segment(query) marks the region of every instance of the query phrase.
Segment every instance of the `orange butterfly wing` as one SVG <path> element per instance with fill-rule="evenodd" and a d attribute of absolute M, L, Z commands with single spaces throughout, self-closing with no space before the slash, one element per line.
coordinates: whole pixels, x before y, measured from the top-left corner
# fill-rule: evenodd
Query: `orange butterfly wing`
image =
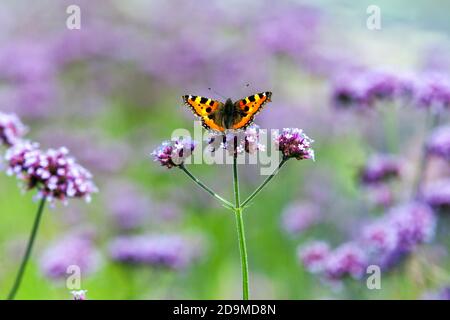
<path fill-rule="evenodd" d="M 235 124 L 234 123 L 232 129 L 244 129 L 251 125 L 256 114 L 261 111 L 263 107 L 266 103 L 271 101 L 272 92 L 265 92 L 259 93 L 242 99 L 235 102 L 235 106 L 241 110 L 243 117 L 239 119 Z"/>
<path fill-rule="evenodd" d="M 201 118 L 203 127 L 209 130 L 212 129 L 212 130 L 223 131 L 226 129 L 215 122 L 214 114 L 219 108 L 223 107 L 223 103 L 214 100 L 199 96 L 191 95 L 183 95 L 182 98 L 185 104 L 189 106 L 195 115 Z"/>

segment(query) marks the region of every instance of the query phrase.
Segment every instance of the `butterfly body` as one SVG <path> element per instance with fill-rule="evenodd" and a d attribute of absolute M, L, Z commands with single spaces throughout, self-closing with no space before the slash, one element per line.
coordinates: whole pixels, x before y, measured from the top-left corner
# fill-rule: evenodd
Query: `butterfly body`
<path fill-rule="evenodd" d="M 230 99 L 227 99 L 224 103 L 200 96 L 189 95 L 185 95 L 182 97 L 185 104 L 190 107 L 194 114 L 201 118 L 203 125 L 206 129 L 220 131 L 245 129 L 252 123 L 255 116 L 262 108 L 266 103 L 271 101 L 271 92 L 262 92 L 234 102 Z"/>

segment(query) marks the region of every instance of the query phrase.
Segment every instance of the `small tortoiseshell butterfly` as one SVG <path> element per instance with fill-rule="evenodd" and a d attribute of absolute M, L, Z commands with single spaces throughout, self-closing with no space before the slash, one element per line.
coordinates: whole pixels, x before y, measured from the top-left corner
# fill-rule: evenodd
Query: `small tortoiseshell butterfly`
<path fill-rule="evenodd" d="M 263 92 L 244 98 L 233 103 L 231 99 L 227 99 L 225 103 L 199 96 L 191 95 L 186 95 L 182 96 L 184 103 L 191 108 L 194 114 L 201 118 L 203 127 L 209 130 L 224 131 L 228 129 L 245 129 L 252 123 L 255 116 L 262 108 L 266 103 L 271 101 L 272 92 Z"/>

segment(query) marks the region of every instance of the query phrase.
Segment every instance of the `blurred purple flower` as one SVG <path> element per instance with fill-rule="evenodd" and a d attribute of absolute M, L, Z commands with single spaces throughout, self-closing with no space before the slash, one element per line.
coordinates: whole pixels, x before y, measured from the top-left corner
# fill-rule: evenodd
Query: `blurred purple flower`
<path fill-rule="evenodd" d="M 434 129 L 429 138 L 426 146 L 428 154 L 437 156 L 442 158 L 450 162 L 450 126 L 443 126 L 438 128 Z"/>
<path fill-rule="evenodd" d="M 136 186 L 131 183 L 125 182 L 110 185 L 104 193 L 104 197 L 109 214 L 118 228 L 122 230 L 127 230 L 136 228 L 142 225 L 146 218 L 150 213 L 152 205 L 147 195 L 143 194 Z"/>
<path fill-rule="evenodd" d="M 182 137 L 178 138 L 174 138 L 170 141 L 165 141 L 157 148 L 150 154 L 154 157 L 154 161 L 158 161 L 163 166 L 170 168 L 182 165 L 186 158 L 190 156 L 195 147 L 197 143 L 189 138 L 187 137 Z"/>
<path fill-rule="evenodd" d="M 434 237 L 436 222 L 436 218 L 434 213 L 428 205 L 418 202 L 413 202 L 405 204 L 393 208 L 389 211 L 386 217 L 391 225 L 396 229 L 398 240 L 398 245 L 397 250 L 408 252 L 415 248 L 418 244 L 428 242 Z"/>
<path fill-rule="evenodd" d="M 2 144 L 8 146 L 12 146 L 17 142 L 24 136 L 27 131 L 27 129 L 22 123 L 18 117 L 14 114 L 7 114 L 0 112 L 0 145 Z"/>
<path fill-rule="evenodd" d="M 37 83 L 47 81 L 53 77 L 56 71 L 55 65 L 50 57 L 51 52 L 50 52 L 48 44 L 44 42 L 37 42 L 28 40 L 30 41 L 13 41 L 6 47 L 2 48 L 0 55 L 0 71 L 1 77 L 6 79 L 14 83 Z"/>
<path fill-rule="evenodd" d="M 85 25 L 79 30 L 66 30 L 61 33 L 54 43 L 51 52 L 53 61 L 58 65 L 65 65 L 73 62 L 86 60 L 101 57 L 109 56 L 118 52 L 122 43 L 120 40 L 123 40 L 112 25 L 106 25 L 86 26 Z"/>
<path fill-rule="evenodd" d="M 350 276 L 354 278 L 360 278 L 364 273 L 368 264 L 376 264 L 384 268 L 390 267 L 406 254 L 409 253 L 421 243 L 429 242 L 434 236 L 436 224 L 436 218 L 432 210 L 425 204 L 418 202 L 411 202 L 390 209 L 386 215 L 364 227 L 362 231 L 358 242 L 352 242 L 346 243 L 326 254 L 325 262 L 325 267 L 320 273 L 325 279 L 333 281 L 339 280 L 346 276 Z M 307 263 L 308 259 L 303 259 Z"/>
<path fill-rule="evenodd" d="M 445 210 L 450 208 L 450 179 L 442 179 L 430 183 L 425 187 L 423 193 L 423 197 L 424 201 L 430 205 L 430 206 L 439 210 Z"/>
<path fill-rule="evenodd" d="M 330 249 L 328 243 L 321 241 L 315 241 L 307 244 L 298 248 L 297 250 L 299 259 L 304 266 L 309 272 L 314 273 L 318 273 L 323 272 L 328 258 L 330 253 Z"/>
<path fill-rule="evenodd" d="M 417 202 L 413 202 L 395 207 L 388 211 L 387 215 L 367 225 L 363 230 L 361 237 L 362 242 L 369 250 L 370 258 L 371 262 L 375 263 L 385 268 L 391 267 L 402 258 L 405 254 L 409 253 L 420 244 L 428 242 L 433 238 L 436 224 L 436 219 L 433 212 L 427 205 Z"/>
<path fill-rule="evenodd" d="M 447 287 L 442 288 L 436 292 L 428 292 L 424 294 L 423 299 L 426 300 L 450 300 L 450 287 L 447 286 Z"/>
<path fill-rule="evenodd" d="M 37 116 L 47 109 L 55 95 L 55 78 L 57 71 L 54 62 L 51 58 L 51 53 L 49 43 L 45 41 L 38 42 L 30 40 L 25 41 L 12 41 L 0 54 L 0 77 L 11 87 L 8 93 L 9 99 L 8 104 L 14 111 L 21 115 L 31 117 Z"/>
<path fill-rule="evenodd" d="M 381 154 L 377 154 L 370 157 L 365 166 L 361 169 L 360 176 L 360 181 L 364 184 L 369 185 L 374 184 L 378 184 L 400 176 L 401 172 L 401 161 L 396 157 L 392 155 Z"/>
<path fill-rule="evenodd" d="M 7 150 L 5 157 L 8 166 L 7 171 L 7 175 L 15 175 L 19 180 L 23 181 L 27 190 L 38 189 L 38 198 L 46 197 L 48 201 L 60 200 L 64 202 L 69 198 L 82 198 L 89 202 L 91 198 L 91 194 L 97 192 L 97 188 L 92 181 L 92 174 L 76 162 L 73 158 L 69 156 L 69 151 L 63 147 L 57 150 L 50 149 L 45 152 L 41 151 L 38 144 L 25 141 L 15 145 Z"/>
<path fill-rule="evenodd" d="M 291 55 L 296 57 L 309 48 L 313 42 L 317 39 L 317 33 L 320 20 L 320 13 L 317 9 L 310 7 L 294 5 L 277 5 L 265 11 L 265 17 L 257 21 L 258 24 L 254 31 L 256 35 L 257 42 L 273 53 L 282 53 Z"/>
<path fill-rule="evenodd" d="M 412 89 L 410 79 L 405 77 L 405 80 L 393 72 L 378 70 L 353 70 L 349 69 L 344 73 L 337 74 L 334 79 L 332 85 L 332 101 L 334 106 L 346 108 L 349 107 L 371 107 L 380 101 L 389 101 L 396 98 L 403 98 L 410 95 Z"/>
<path fill-rule="evenodd" d="M 86 296 L 87 290 L 75 290 L 71 291 L 72 297 L 73 295 L 73 300 L 87 300 Z"/>
<path fill-rule="evenodd" d="M 284 128 L 281 133 L 276 134 L 274 138 L 275 146 L 282 154 L 284 159 L 294 158 L 298 160 L 309 159 L 314 160 L 314 151 L 311 147 L 311 145 L 314 141 L 305 134 L 302 129 L 294 128 Z"/>
<path fill-rule="evenodd" d="M 439 111 L 450 106 L 450 78 L 448 75 L 439 73 L 429 73 L 421 76 L 419 84 L 416 91 L 415 98 L 416 102 L 419 107 L 432 108 Z"/>
<path fill-rule="evenodd" d="M 155 267 L 165 267 L 173 269 L 181 269 L 185 268 L 195 260 L 201 253 L 200 245 L 196 239 L 192 239 L 176 235 L 140 235 L 136 236 L 124 236 L 118 237 L 111 241 L 109 247 L 109 251 L 112 259 L 124 263 L 148 265 Z"/>
<path fill-rule="evenodd" d="M 369 253 L 376 256 L 381 256 L 390 255 L 397 248 L 398 244 L 398 238 L 397 229 L 385 219 L 380 219 L 380 220 L 370 224 L 364 227 L 362 233 L 362 242 L 368 250 Z"/>
<path fill-rule="evenodd" d="M 79 233 L 75 233 L 64 237 L 56 242 L 45 250 L 40 260 L 41 271 L 48 277 L 52 279 L 65 279 L 68 274 L 68 266 L 75 266 L 79 267 L 82 274 L 87 275 L 97 271 L 101 263 L 101 257 L 99 251 L 94 246 L 93 241 L 89 235 Z"/>
<path fill-rule="evenodd" d="M 300 233 L 317 223 L 320 219 L 320 213 L 319 209 L 315 204 L 309 203 L 296 202 L 291 204 L 286 208 L 285 208 L 282 214 L 282 226 L 288 233 L 293 234 Z"/>
<path fill-rule="evenodd" d="M 365 251 L 357 244 L 350 242 L 351 243 L 346 243 L 333 250 L 326 261 L 325 270 L 324 268 L 325 277 L 330 280 L 339 280 L 347 276 L 357 279 L 361 278 L 365 273 L 368 262 Z"/>

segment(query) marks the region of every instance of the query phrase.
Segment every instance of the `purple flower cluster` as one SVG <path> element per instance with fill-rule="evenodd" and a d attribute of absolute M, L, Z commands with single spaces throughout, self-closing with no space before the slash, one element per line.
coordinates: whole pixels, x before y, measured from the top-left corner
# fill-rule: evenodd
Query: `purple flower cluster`
<path fill-rule="evenodd" d="M 434 213 L 428 205 L 417 202 L 412 202 L 392 208 L 385 216 L 375 221 L 364 228 L 361 238 L 361 242 L 371 255 L 371 260 L 381 266 L 386 268 L 390 267 L 403 256 L 416 248 L 418 244 L 429 242 L 434 236 L 436 224 L 436 218 Z"/>
<path fill-rule="evenodd" d="M 369 159 L 365 165 L 361 170 L 360 175 L 360 180 L 364 185 L 370 185 L 382 183 L 387 181 L 393 178 L 398 178 L 401 174 L 401 161 L 397 157 L 390 155 L 377 154 L 369 158 Z"/>
<path fill-rule="evenodd" d="M 164 267 L 172 269 L 181 269 L 185 268 L 201 255 L 201 249 L 197 240 L 175 235 L 136 235 L 134 236 L 121 236 L 115 239 L 110 243 L 109 248 L 110 255 L 112 259 L 119 262 L 140 265 L 147 265 L 155 267 Z"/>
<path fill-rule="evenodd" d="M 365 273 L 366 268 L 368 264 L 368 259 L 364 250 L 357 244 L 350 242 L 351 243 L 346 243 L 334 249 L 327 258 L 324 271 L 326 279 L 334 281 L 341 279 L 347 276 L 357 279 L 361 278 Z"/>
<path fill-rule="evenodd" d="M 322 241 L 316 241 L 298 248 L 298 254 L 300 261 L 309 272 L 316 274 L 318 274 L 328 281 L 336 281 L 345 277 L 350 276 L 354 278 L 358 278 L 362 276 L 367 265 L 367 257 L 364 251 L 355 243 L 346 243 L 335 249 L 331 250 L 328 244 Z"/>
<path fill-rule="evenodd" d="M 381 71 L 364 71 L 359 70 L 355 71 L 350 71 L 344 74 L 340 74 L 334 79 L 332 93 L 333 104 L 337 107 L 368 107 L 373 106 L 378 100 L 386 101 L 394 98 L 398 92 L 399 84 L 400 83 L 398 77 L 393 74 Z"/>
<path fill-rule="evenodd" d="M 51 58 L 51 46 L 47 43 L 43 42 L 27 41 L 19 40 L 21 41 L 12 41 L 5 45 L 0 55 L 0 71 L 2 78 L 10 84 L 8 104 L 15 110 L 27 110 L 27 115 L 36 116 L 45 109 L 53 98 L 55 94 L 55 65 Z"/>
<path fill-rule="evenodd" d="M 150 154 L 154 157 L 154 161 L 158 161 L 163 166 L 167 167 L 168 169 L 182 165 L 186 159 L 191 155 L 196 146 L 196 142 L 187 137 L 182 137 L 178 138 L 174 138 L 170 141 L 165 141 L 157 148 Z"/>
<path fill-rule="evenodd" d="M 22 123 L 18 117 L 14 114 L 7 114 L 0 112 L 0 145 L 2 144 L 9 147 L 21 140 L 27 131 L 27 129 Z"/>
<path fill-rule="evenodd" d="M 314 159 L 314 151 L 311 147 L 311 145 L 314 141 L 305 134 L 302 129 L 294 128 L 284 128 L 281 133 L 276 134 L 274 138 L 275 145 L 277 149 L 282 153 L 284 159 L 294 158 L 298 160 L 309 159 Z"/>
<path fill-rule="evenodd" d="M 23 182 L 27 190 L 37 188 L 39 199 L 44 197 L 49 201 L 60 200 L 65 202 L 69 198 L 82 198 L 89 202 L 91 198 L 91 194 L 97 192 L 97 188 L 92 181 L 92 174 L 76 162 L 69 154 L 68 150 L 64 147 L 57 150 L 51 149 L 44 152 L 40 150 L 38 143 L 32 143 L 27 141 L 23 141 L 13 146 L 7 150 L 5 157 L 7 164 L 7 174 L 16 176 L 19 180 Z"/>
<path fill-rule="evenodd" d="M 450 103 L 450 78 L 446 75 L 436 73 L 414 74 L 398 74 L 392 71 L 366 70 L 349 70 L 345 73 L 340 73 L 334 78 L 332 86 L 332 97 L 333 105 L 337 107 L 373 107 L 377 102 L 390 101 L 394 99 L 411 101 L 415 106 L 426 108 L 434 108 L 438 110 L 449 107 Z"/>
<path fill-rule="evenodd" d="M 288 233 L 293 234 L 301 233 L 302 232 L 318 222 L 320 219 L 320 215 L 319 208 L 315 205 L 311 203 L 306 203 L 296 202 L 289 205 L 284 211 L 282 215 L 282 226 Z"/>
<path fill-rule="evenodd" d="M 320 13 L 313 8 L 302 6 L 276 6 L 267 12 L 267 17 L 259 21 L 256 31 L 256 36 L 259 43 L 269 50 L 275 53 L 282 53 L 297 57 L 304 52 L 307 48 L 315 39 L 320 19 Z"/>
<path fill-rule="evenodd" d="M 312 273 L 320 273 L 324 271 L 326 262 L 330 253 L 330 248 L 327 242 L 320 241 L 315 241 L 298 248 L 298 257 L 301 262 L 308 271 Z"/>
<path fill-rule="evenodd" d="M 433 131 L 428 139 L 426 147 L 428 155 L 433 155 L 444 159 L 445 160 L 450 161 L 450 126 L 443 126 L 433 130 Z"/>
<path fill-rule="evenodd" d="M 73 295 L 73 300 L 87 300 L 86 296 L 87 290 L 75 290 L 71 291 L 72 297 Z"/>
<path fill-rule="evenodd" d="M 362 231 L 360 237 L 357 241 L 345 243 L 332 251 L 325 242 L 315 242 L 299 249 L 299 259 L 308 271 L 319 274 L 325 279 L 334 281 L 339 280 L 347 276 L 358 278 L 364 274 L 366 267 L 370 264 L 376 264 L 383 268 L 389 268 L 402 257 L 416 248 L 419 244 L 428 242 L 433 238 L 436 225 L 436 218 L 432 210 L 425 203 L 413 202 L 392 208 L 385 216 L 366 226 Z"/>
<path fill-rule="evenodd" d="M 426 108 L 433 108 L 439 111 L 444 108 L 450 108 L 450 79 L 448 75 L 439 73 L 430 73 L 422 76 L 418 82 L 415 88 L 415 101 L 418 106 Z"/>
<path fill-rule="evenodd" d="M 52 279 L 65 279 L 68 274 L 68 266 L 77 266 L 83 275 L 87 275 L 97 271 L 101 264 L 101 256 L 99 252 L 94 246 L 93 241 L 89 235 L 78 233 L 70 234 L 59 240 L 45 250 L 40 260 L 40 266 L 43 273 L 48 277 Z"/>
<path fill-rule="evenodd" d="M 424 188 L 423 193 L 423 197 L 424 201 L 434 208 L 438 210 L 445 210 L 450 208 L 450 179 L 441 179 L 430 183 Z"/>
<path fill-rule="evenodd" d="M 250 154 L 254 154 L 259 151 L 265 151 L 265 145 L 260 142 L 260 137 L 259 126 L 255 125 L 252 125 L 243 131 L 231 132 L 226 134 L 216 133 L 212 133 L 208 139 L 208 144 L 212 152 L 218 149 L 222 149 L 227 150 L 231 154 L 241 154 L 245 152 Z"/>

